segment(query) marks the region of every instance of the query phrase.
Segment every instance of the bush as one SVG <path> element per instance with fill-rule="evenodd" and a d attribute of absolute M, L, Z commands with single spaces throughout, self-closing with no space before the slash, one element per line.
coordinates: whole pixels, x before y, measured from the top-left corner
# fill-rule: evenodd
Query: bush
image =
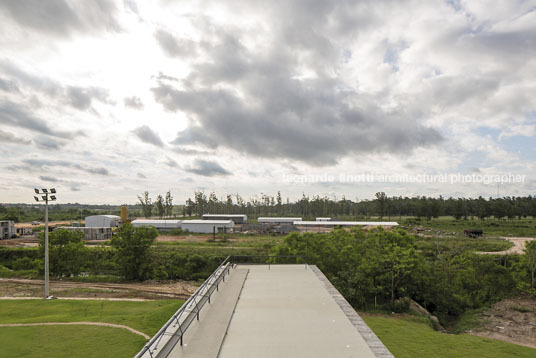
<path fill-rule="evenodd" d="M 409 311 L 410 305 L 411 300 L 407 297 L 403 297 L 396 300 L 388 306 L 392 312 L 399 313 L 405 313 Z"/>
<path fill-rule="evenodd" d="M 18 259 L 13 262 L 13 270 L 36 270 L 40 269 L 41 264 L 41 260 L 32 260 L 32 259 L 28 257 L 24 257 Z"/>

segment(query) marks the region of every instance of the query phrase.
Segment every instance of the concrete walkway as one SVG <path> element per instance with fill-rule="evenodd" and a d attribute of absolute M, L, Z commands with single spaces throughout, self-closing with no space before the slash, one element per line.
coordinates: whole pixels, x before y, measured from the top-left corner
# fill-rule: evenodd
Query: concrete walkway
<path fill-rule="evenodd" d="M 249 271 L 247 268 L 237 268 L 232 270 L 230 275 L 226 279 L 225 283 L 220 284 L 219 291 L 213 294 L 211 304 L 207 303 L 201 311 L 199 321 L 194 321 L 190 327 L 185 333 L 183 346 L 176 345 L 168 357 L 173 358 L 180 358 L 184 357 L 193 358 L 198 358 L 217 357 L 236 306 L 240 294 Z"/>
<path fill-rule="evenodd" d="M 250 270 L 220 352 L 219 358 L 255 358 L 344 357 L 372 357 L 376 356 L 360 333 L 356 329 L 313 271 L 304 265 L 272 265 L 269 270 L 267 265 L 244 266 Z"/>

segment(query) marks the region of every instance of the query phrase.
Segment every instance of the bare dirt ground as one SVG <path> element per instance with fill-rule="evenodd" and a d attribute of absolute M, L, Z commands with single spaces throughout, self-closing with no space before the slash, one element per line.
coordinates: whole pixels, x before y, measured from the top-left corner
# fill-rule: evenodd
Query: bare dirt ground
<path fill-rule="evenodd" d="M 529 296 L 522 296 L 514 299 L 506 299 L 492 306 L 492 308 L 482 314 L 483 326 L 466 333 L 468 333 L 479 336 L 502 340 L 508 342 L 526 346 L 536 348 L 536 298 Z"/>
<path fill-rule="evenodd" d="M 71 298 L 116 299 L 187 299 L 197 288 L 194 282 L 184 281 L 176 281 L 154 282 L 150 281 L 138 283 L 93 283 L 62 281 L 50 281 L 50 291 L 51 295 L 62 298 L 67 297 Z M 5 297 L 15 297 L 19 298 L 30 297 L 40 297 L 43 293 L 44 280 L 16 279 L 0 279 L 0 296 Z"/>
<path fill-rule="evenodd" d="M 35 236 L 31 235 L 26 235 L 16 239 L 12 239 L 0 240 L 0 245 L 16 247 L 37 247 L 39 243 L 39 239 Z"/>
<path fill-rule="evenodd" d="M 509 249 L 504 251 L 492 252 L 479 252 L 479 254 L 493 254 L 498 255 L 519 254 L 523 254 L 524 252 L 525 247 L 525 243 L 531 241 L 536 240 L 536 238 L 518 237 L 502 237 L 502 239 L 508 240 L 514 244 L 514 246 Z"/>
<path fill-rule="evenodd" d="M 15 227 L 20 228 L 35 227 L 44 226 L 44 222 L 40 222 L 40 224 L 38 225 L 34 225 L 30 222 L 24 222 L 22 223 L 17 223 L 16 222 Z M 72 220 L 68 221 L 49 221 L 49 226 L 68 225 L 69 225 L 74 221 L 78 221 L 76 220 Z M 80 221 L 83 223 L 84 223 L 84 221 Z"/>
<path fill-rule="evenodd" d="M 81 322 L 53 322 L 35 323 L 13 324 L 0 324 L 0 327 L 11 327 L 34 326 L 42 326 L 65 325 L 84 325 L 101 326 L 125 329 L 133 333 L 140 335 L 146 339 L 150 339 L 151 337 L 144 333 L 134 329 L 128 326 L 116 324 L 107 323 L 99 322 L 89 322 L 83 321 Z"/>

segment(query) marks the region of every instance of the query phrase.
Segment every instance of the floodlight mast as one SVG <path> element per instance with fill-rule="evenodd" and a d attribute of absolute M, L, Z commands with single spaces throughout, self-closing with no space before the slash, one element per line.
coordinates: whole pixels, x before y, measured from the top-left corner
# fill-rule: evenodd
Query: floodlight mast
<path fill-rule="evenodd" d="M 48 236 L 49 232 L 48 227 L 48 202 L 56 200 L 55 195 L 52 195 L 49 200 L 49 189 L 42 189 L 42 201 L 45 201 L 45 261 L 44 296 L 45 299 L 50 297 L 49 292 L 49 241 Z M 55 187 L 50 190 L 51 193 L 56 193 Z M 39 189 L 34 189 L 36 194 L 40 194 Z M 34 196 L 35 200 L 39 202 L 39 198 L 36 196 Z"/>

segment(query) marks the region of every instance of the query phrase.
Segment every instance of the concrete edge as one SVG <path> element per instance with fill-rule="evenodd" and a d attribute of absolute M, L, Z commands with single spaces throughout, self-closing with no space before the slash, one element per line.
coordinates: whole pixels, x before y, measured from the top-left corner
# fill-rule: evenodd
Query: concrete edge
<path fill-rule="evenodd" d="M 323 284 L 332 297 L 337 303 L 346 316 L 363 338 L 377 358 L 394 358 L 393 355 L 369 327 L 340 293 L 333 285 L 316 265 L 309 265 L 309 266 Z"/>

